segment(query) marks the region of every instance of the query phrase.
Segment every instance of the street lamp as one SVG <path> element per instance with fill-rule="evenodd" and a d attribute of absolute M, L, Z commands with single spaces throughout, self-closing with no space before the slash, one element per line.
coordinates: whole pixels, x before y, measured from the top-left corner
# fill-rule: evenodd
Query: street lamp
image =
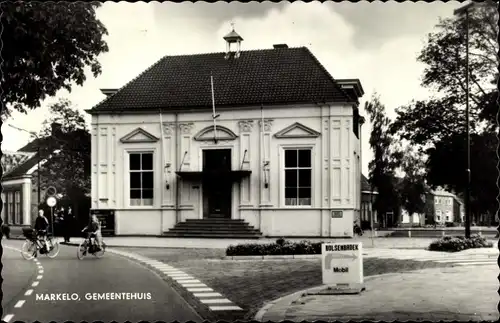
<path fill-rule="evenodd" d="M 41 162 L 40 145 L 40 139 L 36 133 L 31 131 L 26 130 L 9 124 L 9 126 L 19 131 L 22 131 L 30 134 L 31 135 L 35 136 L 38 141 L 37 146 L 37 152 L 38 156 L 37 165 L 37 173 L 38 181 L 37 186 L 38 194 L 37 199 L 38 197 L 38 204 L 37 208 L 40 207 L 41 201 L 41 181 L 40 166 Z"/>
<path fill-rule="evenodd" d="M 470 128 L 469 105 L 469 73 L 470 75 L 469 66 L 469 18 L 470 10 L 475 8 L 479 3 L 472 2 L 455 10 L 454 11 L 454 15 L 461 17 L 465 17 L 466 31 L 466 77 L 466 134 L 467 164 L 466 173 L 467 179 L 465 193 L 465 237 L 470 239 L 471 229 L 470 199 L 471 168 L 470 170 Z"/>

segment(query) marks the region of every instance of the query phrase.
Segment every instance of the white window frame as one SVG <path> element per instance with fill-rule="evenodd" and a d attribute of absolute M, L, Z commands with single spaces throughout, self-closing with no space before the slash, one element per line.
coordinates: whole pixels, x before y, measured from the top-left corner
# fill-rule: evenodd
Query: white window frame
<path fill-rule="evenodd" d="M 1 194 L 2 203 L 3 205 L 1 213 L 1 218 L 3 223 L 7 223 L 6 218 L 6 211 L 5 211 L 7 203 L 6 199 L 6 195 L 3 191 Z"/>
<path fill-rule="evenodd" d="M 441 222 L 441 218 L 442 214 L 441 210 L 437 210 L 436 213 L 436 220 L 437 222 Z"/>
<path fill-rule="evenodd" d="M 315 144 L 281 144 L 279 150 L 280 158 L 280 187 L 279 191 L 280 197 L 280 207 L 283 208 L 298 209 L 303 208 L 307 209 L 314 208 L 315 202 L 315 174 L 316 170 L 315 159 Z M 286 205 L 285 194 L 285 150 L 295 150 L 311 150 L 311 203 L 310 205 Z M 308 167 L 303 169 L 309 169 Z"/>
<path fill-rule="evenodd" d="M 149 209 L 154 208 L 157 203 L 158 199 L 157 180 L 156 176 L 157 172 L 156 167 L 156 149 L 152 148 L 145 148 L 143 149 L 126 149 L 125 152 L 125 168 L 124 166 L 126 187 L 125 192 L 125 201 L 127 201 L 128 208 L 133 209 Z M 144 205 L 141 198 L 141 205 L 132 205 L 130 195 L 131 188 L 130 177 L 131 170 L 130 169 L 130 154 L 152 154 L 153 164 L 153 197 L 151 205 Z M 141 172 L 139 171 L 132 171 L 135 172 Z"/>
<path fill-rule="evenodd" d="M 451 221 L 451 211 L 446 211 L 446 213 L 445 218 L 447 222 L 450 221 Z"/>
<path fill-rule="evenodd" d="M 22 223 L 21 204 L 20 191 L 16 190 L 15 192 L 14 190 L 14 224 L 21 225 Z"/>
<path fill-rule="evenodd" d="M 7 217 L 7 224 L 14 224 L 14 202 L 13 195 L 12 191 L 10 191 L 8 192 L 7 193 L 8 212 Z"/>

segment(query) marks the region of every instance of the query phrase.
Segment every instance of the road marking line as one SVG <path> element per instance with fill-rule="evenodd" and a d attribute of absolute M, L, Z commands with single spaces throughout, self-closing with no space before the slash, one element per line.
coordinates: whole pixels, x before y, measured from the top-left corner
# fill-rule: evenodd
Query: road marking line
<path fill-rule="evenodd" d="M 192 294 L 196 297 L 221 297 L 223 296 L 219 293 L 215 292 L 209 292 L 205 293 L 194 293 Z"/>
<path fill-rule="evenodd" d="M 454 263 L 452 262 L 462 263 L 471 262 L 469 263 L 480 262 L 489 262 L 494 263 L 498 262 L 494 259 L 454 259 L 450 260 L 439 260 L 435 262 L 442 263 Z"/>
<path fill-rule="evenodd" d="M 182 285 L 182 286 L 187 288 L 192 287 L 206 287 L 208 286 L 202 283 L 185 283 L 180 285 Z"/>
<path fill-rule="evenodd" d="M 190 292 L 213 292 L 213 289 L 208 287 L 204 287 L 206 288 L 188 288 L 186 289 Z"/>
<path fill-rule="evenodd" d="M 39 270 L 38 272 L 39 274 L 43 274 L 44 272 L 44 270 Z"/>
<path fill-rule="evenodd" d="M 210 306 L 209 309 L 213 311 L 224 311 L 237 310 L 241 310 L 243 309 L 237 306 Z"/>
<path fill-rule="evenodd" d="M 495 262 L 471 262 L 467 263 L 456 263 L 454 264 L 462 266 L 475 265 L 497 265 L 497 263 Z"/>
<path fill-rule="evenodd" d="M 39 282 L 37 281 L 36 281 L 32 283 L 32 287 L 34 287 L 38 286 Z"/>
<path fill-rule="evenodd" d="M 15 305 L 14 307 L 17 308 L 19 308 L 23 306 L 25 302 L 25 300 L 19 300 Z"/>
<path fill-rule="evenodd" d="M 227 303 L 232 304 L 232 303 L 229 299 L 223 298 L 219 299 L 202 299 L 201 302 L 205 304 L 223 304 Z"/>
<path fill-rule="evenodd" d="M 38 275 L 37 278 L 39 280 L 43 278 L 43 276 L 42 275 Z"/>
<path fill-rule="evenodd" d="M 179 270 L 167 269 L 163 269 L 162 272 L 172 274 L 182 274 L 185 273 Z"/>
<path fill-rule="evenodd" d="M 167 273 L 168 276 L 172 278 L 180 278 L 184 277 L 192 279 L 190 278 L 193 278 L 189 275 L 185 273 L 179 274 L 181 273 L 170 274 L 172 273 Z"/>
<path fill-rule="evenodd" d="M 200 283 L 202 282 L 196 279 L 180 279 L 182 280 L 177 280 L 177 282 L 182 284 L 183 283 Z"/>
<path fill-rule="evenodd" d="M 180 281 L 190 279 L 194 279 L 194 277 L 190 276 L 184 276 L 182 277 L 169 277 L 172 279 L 176 281 Z"/>
<path fill-rule="evenodd" d="M 4 321 L 7 323 L 11 321 L 14 316 L 13 314 L 9 314 L 7 315 L 3 318 L 3 322 Z"/>
<path fill-rule="evenodd" d="M 24 295 L 26 296 L 30 296 L 33 292 L 33 289 L 29 289 L 29 291 L 28 289 Z"/>

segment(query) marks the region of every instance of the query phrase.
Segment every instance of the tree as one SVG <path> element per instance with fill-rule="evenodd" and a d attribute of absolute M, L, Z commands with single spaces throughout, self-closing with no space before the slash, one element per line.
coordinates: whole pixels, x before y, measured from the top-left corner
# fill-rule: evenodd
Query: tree
<path fill-rule="evenodd" d="M 404 172 L 404 176 L 398 184 L 398 188 L 401 204 L 408 213 L 412 222 L 413 215 L 416 213 L 420 216 L 419 224 L 425 224 L 425 217 L 426 197 L 429 192 L 425 180 L 426 175 L 425 170 L 425 162 L 422 155 L 420 154 L 411 147 L 406 147 L 399 166 L 402 172 Z"/>
<path fill-rule="evenodd" d="M 435 91 L 436 95 L 429 99 L 413 102 L 397 109 L 397 118 L 391 126 L 391 133 L 409 141 L 411 145 L 417 147 L 427 155 L 427 182 L 431 187 L 442 186 L 447 187 L 457 193 L 464 191 L 466 187 L 465 115 L 464 111 L 466 99 L 466 62 L 465 39 L 466 27 L 465 20 L 462 16 L 440 20 L 435 32 L 429 34 L 426 44 L 417 59 L 426 65 L 423 75 L 422 85 Z M 471 156 L 471 199 L 477 202 L 473 212 L 479 212 L 496 202 L 496 145 L 490 144 L 491 138 L 498 129 L 497 117 L 498 107 L 497 99 L 498 95 L 497 87 L 499 58 L 497 54 L 498 14 L 495 2 L 484 2 L 484 6 L 474 9 L 469 16 L 469 37 L 470 96 Z M 478 205 L 479 200 L 483 201 L 483 206 Z M 485 187 L 493 189 L 486 192 Z M 489 143 L 484 146 L 478 143 Z M 487 160 L 484 156 L 492 157 Z"/>
<path fill-rule="evenodd" d="M 101 66 L 97 59 L 98 55 L 108 51 L 108 47 L 102 37 L 107 34 L 106 28 L 96 17 L 95 11 L 101 4 L 97 2 L 22 2 L 5 1 L 0 4 L 2 14 L 0 18 L 2 39 L 3 44 L 2 49 L 1 73 L 2 77 L 2 114 L 9 114 L 13 109 L 25 113 L 30 110 L 38 108 L 43 100 L 48 96 L 54 96 L 59 89 L 71 90 L 73 82 L 80 86 L 86 81 L 85 70 L 88 66 L 95 77 L 101 73 Z"/>
<path fill-rule="evenodd" d="M 374 94 L 369 102 L 365 102 L 365 110 L 369 117 L 372 127 L 369 142 L 374 154 L 374 158 L 369 164 L 369 181 L 372 186 L 377 188 L 378 192 L 374 205 L 379 217 L 379 222 L 385 223 L 385 214 L 388 212 L 393 212 L 393 214 L 398 214 L 399 200 L 396 192 L 394 183 L 395 177 L 395 169 L 397 165 L 397 161 L 401 156 L 400 151 L 394 149 L 394 140 L 388 131 L 391 123 L 389 118 L 385 115 L 385 108 L 382 104 L 378 95 Z M 393 217 L 392 223 L 386 223 L 387 226 L 393 226 L 397 219 Z"/>
<path fill-rule="evenodd" d="M 82 198 L 90 193 L 90 170 L 91 148 L 91 137 L 86 125 L 84 117 L 77 109 L 72 107 L 70 101 L 62 99 L 57 103 L 50 106 L 51 118 L 44 121 L 44 125 L 39 137 L 45 139 L 41 141 L 40 154 L 46 161 L 41 168 L 40 172 L 44 187 L 53 186 L 64 196 L 68 198 L 77 200 Z"/>
<path fill-rule="evenodd" d="M 483 214 L 489 214 L 491 221 L 498 208 L 496 197 L 498 191 L 496 161 L 498 158 L 496 154 L 496 148 L 498 144 L 498 140 L 495 134 L 485 133 L 484 134 L 471 136 L 471 175 L 471 213 L 474 214 L 475 222 L 478 222 L 478 215 Z M 438 143 L 427 151 L 429 157 L 426 166 L 429 171 L 427 177 L 429 181 L 435 186 L 441 186 L 451 191 L 460 192 L 464 186 L 465 177 L 455 176 L 462 172 L 466 165 L 466 161 L 464 158 L 466 146 L 465 135 L 461 134 L 455 136 L 447 141 L 443 141 Z M 453 159 L 452 163 L 448 162 Z"/>

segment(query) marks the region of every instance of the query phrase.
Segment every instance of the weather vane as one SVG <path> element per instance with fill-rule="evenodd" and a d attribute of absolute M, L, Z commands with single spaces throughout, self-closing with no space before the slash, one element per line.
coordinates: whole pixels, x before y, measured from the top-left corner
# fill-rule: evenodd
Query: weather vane
<path fill-rule="evenodd" d="M 232 27 L 233 32 L 234 31 L 234 27 L 235 23 L 233 22 L 230 23 Z"/>

